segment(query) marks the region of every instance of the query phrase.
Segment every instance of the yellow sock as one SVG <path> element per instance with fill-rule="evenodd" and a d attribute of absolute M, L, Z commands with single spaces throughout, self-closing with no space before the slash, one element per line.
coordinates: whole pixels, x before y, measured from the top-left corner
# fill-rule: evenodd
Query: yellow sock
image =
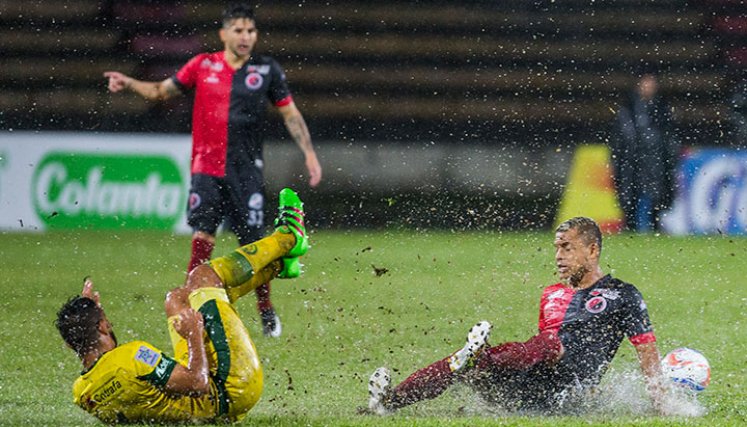
<path fill-rule="evenodd" d="M 295 235 L 277 232 L 265 238 L 251 244 L 240 247 L 228 255 L 211 260 L 209 264 L 221 279 L 228 291 L 232 288 L 240 286 L 252 279 L 256 272 L 260 272 L 271 263 L 285 255 L 295 244 Z"/>
<path fill-rule="evenodd" d="M 258 287 L 274 278 L 279 274 L 283 267 L 282 261 L 279 258 L 271 263 L 263 269 L 253 275 L 251 279 L 238 286 L 230 287 L 225 290 L 231 303 L 235 303 L 237 299 L 253 291 Z"/>

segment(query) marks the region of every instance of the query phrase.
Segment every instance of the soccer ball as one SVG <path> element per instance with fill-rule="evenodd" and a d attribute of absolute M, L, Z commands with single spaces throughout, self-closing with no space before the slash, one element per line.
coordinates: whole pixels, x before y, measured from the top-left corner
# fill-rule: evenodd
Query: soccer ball
<path fill-rule="evenodd" d="M 689 348 L 683 347 L 672 350 L 664 357 L 661 362 L 663 374 L 676 384 L 695 392 L 699 392 L 705 389 L 710 383 L 710 367 L 706 358 L 699 352 Z"/>

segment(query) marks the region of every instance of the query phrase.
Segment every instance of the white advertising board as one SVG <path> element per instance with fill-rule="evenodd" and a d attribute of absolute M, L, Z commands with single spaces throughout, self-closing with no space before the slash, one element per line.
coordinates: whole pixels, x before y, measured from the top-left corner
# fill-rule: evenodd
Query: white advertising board
<path fill-rule="evenodd" d="M 190 233 L 185 217 L 189 183 L 190 135 L 146 134 L 135 134 L 0 132 L 0 229 L 32 231 L 79 228 L 106 229 L 130 228 L 171 230 L 177 233 Z"/>

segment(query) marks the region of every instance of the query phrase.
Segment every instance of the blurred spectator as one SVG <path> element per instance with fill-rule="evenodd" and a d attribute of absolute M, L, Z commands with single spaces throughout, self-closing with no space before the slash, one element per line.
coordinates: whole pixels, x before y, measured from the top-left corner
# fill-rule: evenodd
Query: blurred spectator
<path fill-rule="evenodd" d="M 615 172 L 615 183 L 620 203 L 625 216 L 626 229 L 642 232 L 657 230 L 660 213 L 668 208 L 672 200 L 674 192 L 674 174 L 680 148 L 680 143 L 674 132 L 672 125 L 670 108 L 659 94 L 659 84 L 657 76 L 654 72 L 647 70 L 638 75 L 636 87 L 631 91 L 624 104 L 619 109 L 614 133 L 611 139 L 612 160 Z"/>
<path fill-rule="evenodd" d="M 735 147 L 747 147 L 747 73 L 744 73 L 740 81 L 737 82 L 729 98 L 729 122 L 730 140 Z"/>

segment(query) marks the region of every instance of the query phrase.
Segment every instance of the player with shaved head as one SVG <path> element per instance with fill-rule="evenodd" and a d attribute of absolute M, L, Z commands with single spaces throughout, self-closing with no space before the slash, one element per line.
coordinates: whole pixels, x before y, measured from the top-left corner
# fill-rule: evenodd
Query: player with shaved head
<path fill-rule="evenodd" d="M 561 282 L 545 288 L 540 299 L 538 333 L 525 342 L 509 342 L 494 346 L 487 344 L 492 326 L 485 320 L 470 328 L 465 346 L 451 355 L 415 372 L 396 387 L 391 387 L 391 375 L 387 368 L 379 368 L 371 375 L 369 383 L 369 410 L 377 414 L 385 414 L 416 402 L 437 397 L 458 380 L 468 383 L 484 398 L 509 410 L 534 413 L 562 413 L 576 410 L 578 399 L 584 399 L 599 382 L 626 336 L 635 348 L 655 407 L 662 411 L 663 388 L 661 377 L 660 359 L 653 330 L 643 298 L 635 286 L 604 274 L 599 263 L 602 246 L 602 236 L 598 225 L 590 218 L 574 217 L 557 226 L 554 240 L 556 268 Z"/>

